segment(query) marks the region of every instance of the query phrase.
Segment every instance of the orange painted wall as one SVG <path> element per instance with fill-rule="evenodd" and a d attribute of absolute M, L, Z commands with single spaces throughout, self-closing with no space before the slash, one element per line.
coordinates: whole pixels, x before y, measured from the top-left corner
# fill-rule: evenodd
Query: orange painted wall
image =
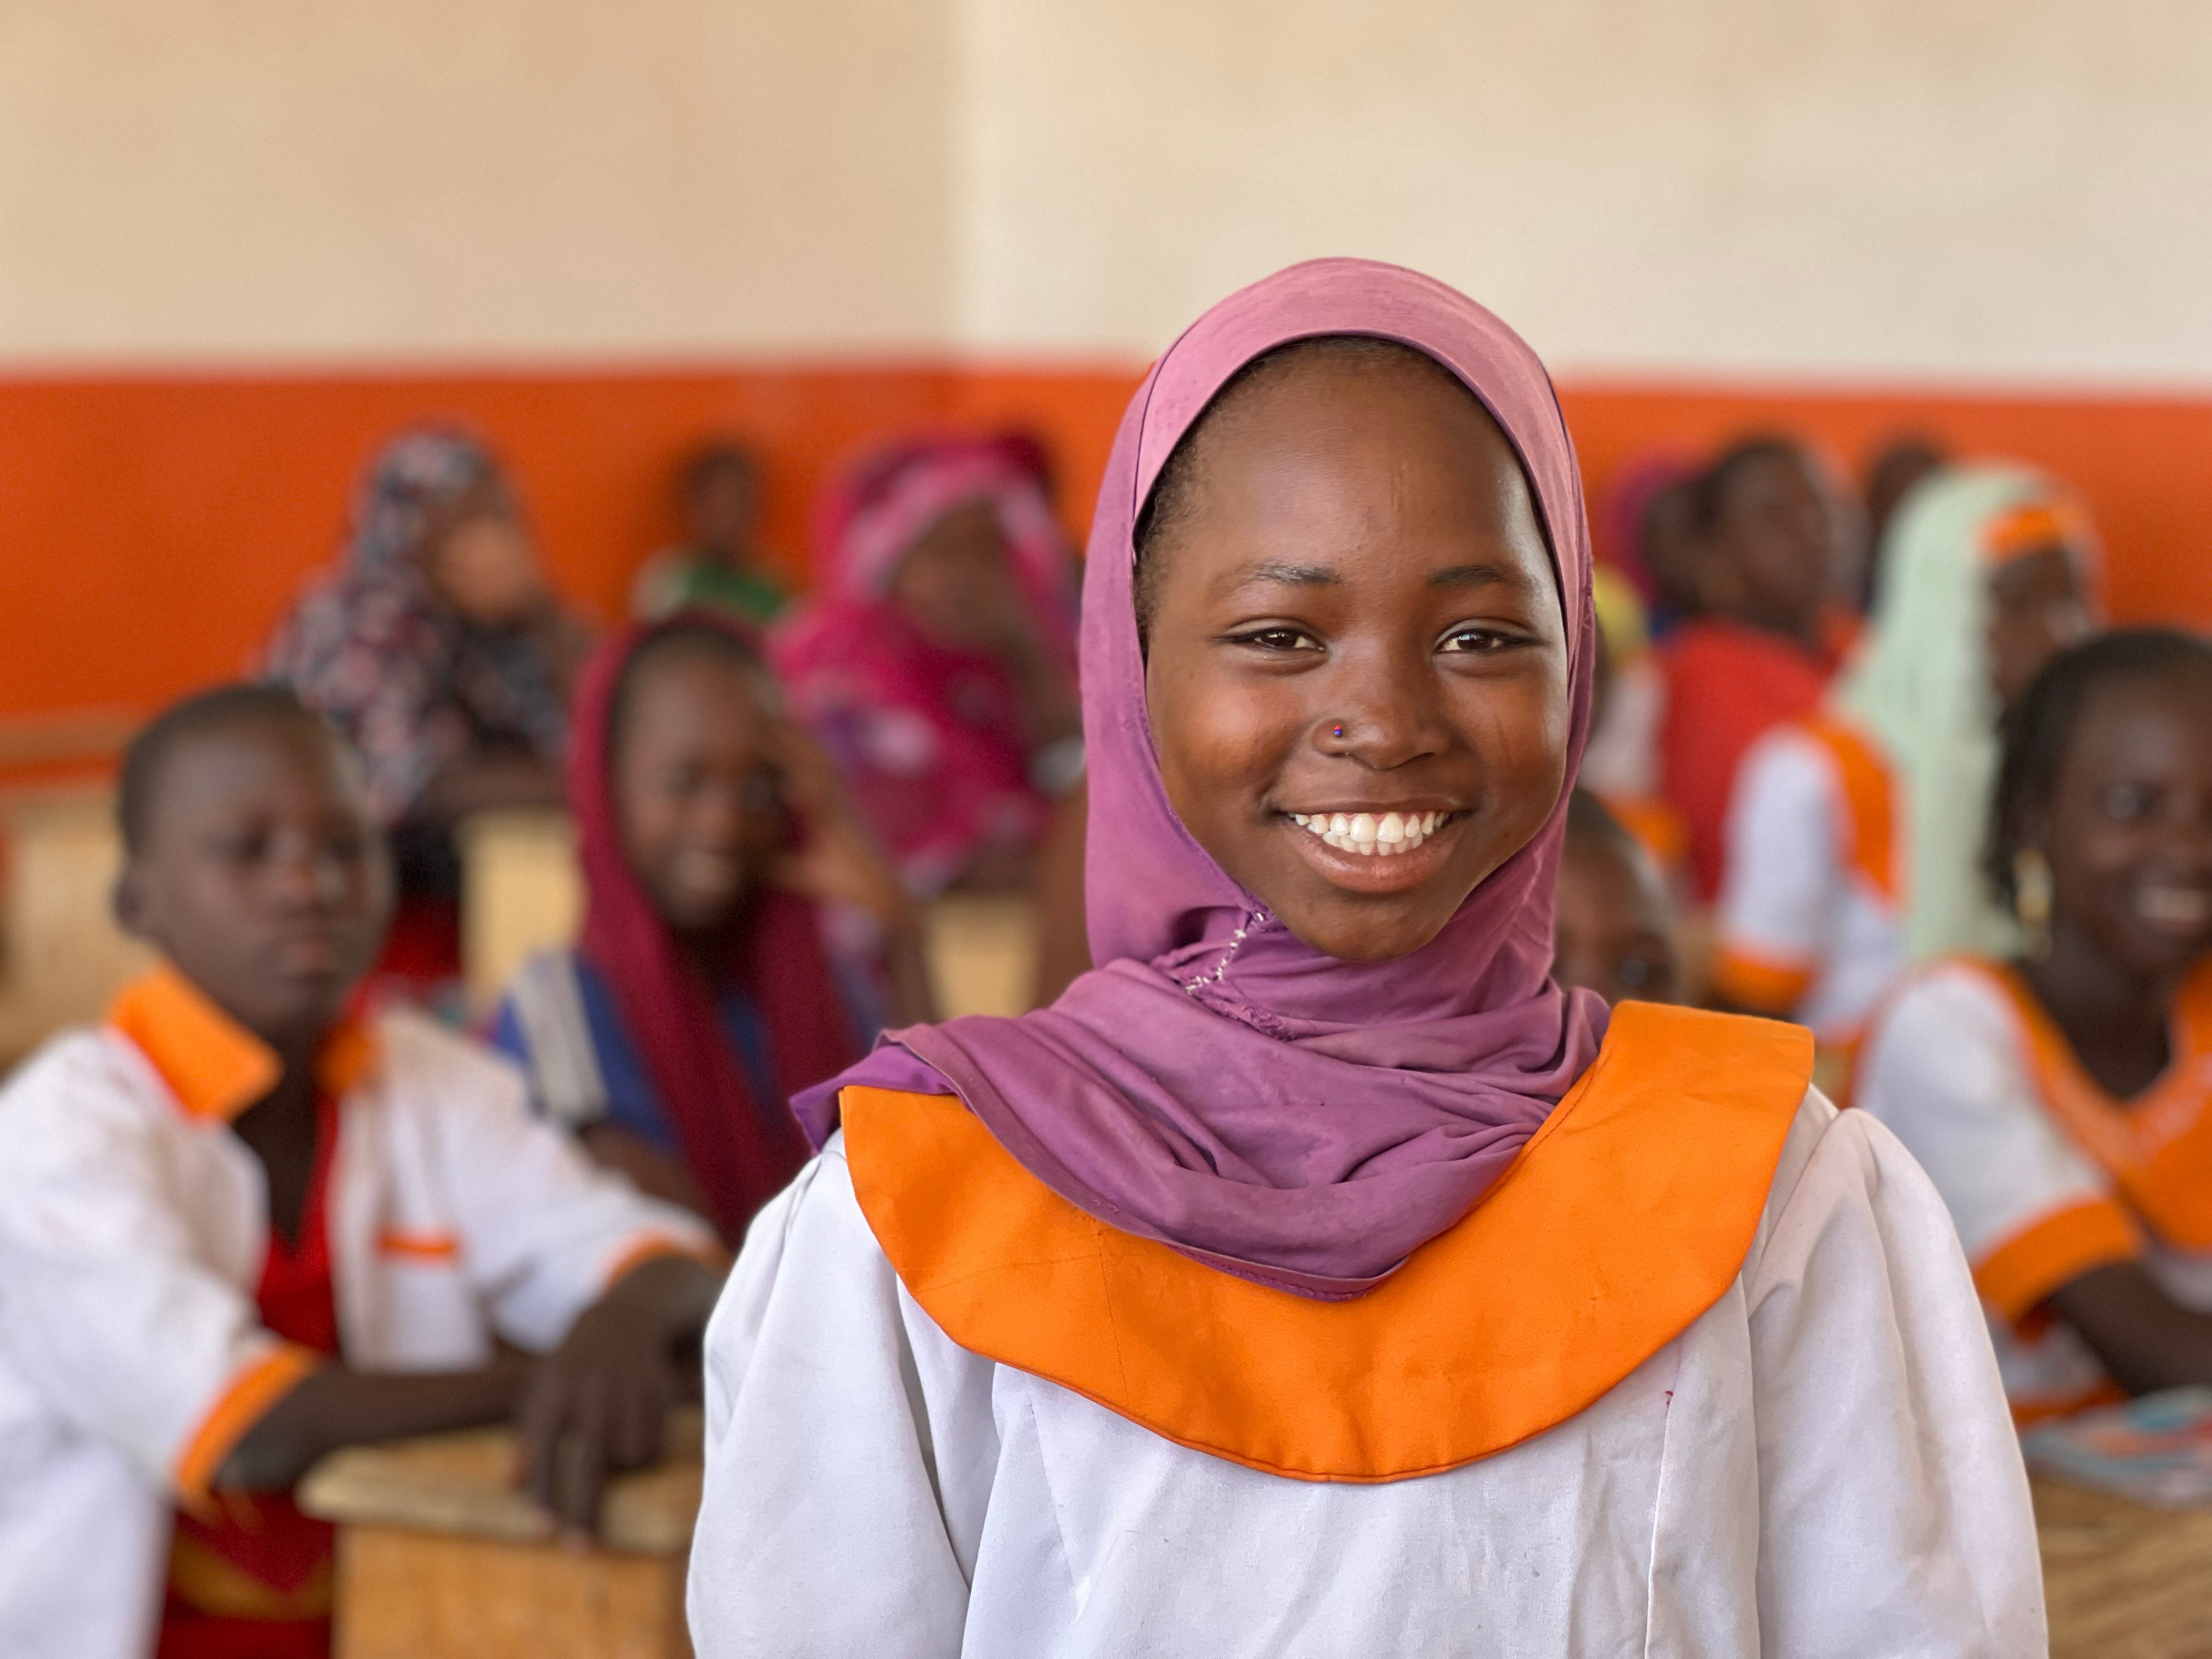
<path fill-rule="evenodd" d="M 24 378 L 0 381 L 0 718 L 83 708 L 149 709 L 191 686 L 238 672 L 305 576 L 336 548 L 352 473 L 383 435 L 426 413 L 460 417 L 486 431 L 514 466 L 558 583 L 590 611 L 612 617 L 636 561 L 672 533 L 668 473 L 689 443 L 724 432 L 754 441 L 768 455 L 768 539 L 795 568 L 803 563 L 807 499 L 836 459 L 867 438 L 913 424 L 1028 425 L 1053 446 L 1060 463 L 1062 507 L 1075 528 L 1086 518 L 1123 404 L 1139 377 L 1134 368 L 957 369 L 933 364 L 800 365 L 665 371 Z M 1657 444 L 1703 447 L 1746 430 L 1783 425 L 1808 433 L 1855 466 L 1876 440 L 1905 427 L 1929 430 L 1967 450 L 2022 456 L 2071 478 L 2087 495 L 2108 542 L 2115 614 L 2212 623 L 2212 400 L 1726 388 L 1590 382 L 1563 393 L 1595 498 L 1619 463 Z"/>

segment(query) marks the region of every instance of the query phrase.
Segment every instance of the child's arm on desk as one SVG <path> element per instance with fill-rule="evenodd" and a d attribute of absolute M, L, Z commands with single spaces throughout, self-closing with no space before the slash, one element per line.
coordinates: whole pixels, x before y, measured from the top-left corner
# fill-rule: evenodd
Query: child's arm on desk
<path fill-rule="evenodd" d="M 565 1529 L 589 1533 L 607 1472 L 647 1467 L 660 1456 L 665 1416 L 679 1395 L 720 1285 L 716 1276 L 689 1257 L 666 1256 L 647 1261 L 627 1273 L 576 1320 L 561 1346 L 543 1358 L 509 1354 L 477 1370 L 414 1375 L 362 1372 L 335 1365 L 313 1373 L 279 1401 L 240 1438 L 220 1468 L 217 1486 L 277 1490 L 291 1486 L 322 1455 L 346 1446 L 475 1426 L 514 1418 L 522 1435 L 522 1473 L 534 1498 Z"/>

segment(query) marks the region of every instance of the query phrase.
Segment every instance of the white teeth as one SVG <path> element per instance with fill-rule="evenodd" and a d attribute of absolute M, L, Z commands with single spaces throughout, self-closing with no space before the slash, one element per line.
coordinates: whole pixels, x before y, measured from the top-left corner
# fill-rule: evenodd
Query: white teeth
<path fill-rule="evenodd" d="M 1370 813 L 1288 814 L 1291 820 L 1337 849 L 1365 856 L 1391 856 L 1412 851 L 1433 835 L 1448 814 L 1432 811 L 1412 814 L 1389 811 L 1378 816 Z"/>
<path fill-rule="evenodd" d="M 2212 898 L 2202 890 L 2160 887 L 2143 889 L 2138 894 L 2136 908 L 2146 920 L 2160 926 L 2198 927 L 2212 918 Z"/>

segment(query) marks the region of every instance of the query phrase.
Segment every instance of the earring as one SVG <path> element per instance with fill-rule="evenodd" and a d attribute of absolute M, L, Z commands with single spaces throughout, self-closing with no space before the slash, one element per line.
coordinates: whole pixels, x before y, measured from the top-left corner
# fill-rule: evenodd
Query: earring
<path fill-rule="evenodd" d="M 2039 962 L 2048 959 L 2051 946 L 2051 921 L 2054 890 L 2052 870 L 2045 855 L 2037 848 L 2024 848 L 2018 850 L 2013 859 L 2014 910 L 2022 933 L 2024 951 L 2029 960 Z"/>

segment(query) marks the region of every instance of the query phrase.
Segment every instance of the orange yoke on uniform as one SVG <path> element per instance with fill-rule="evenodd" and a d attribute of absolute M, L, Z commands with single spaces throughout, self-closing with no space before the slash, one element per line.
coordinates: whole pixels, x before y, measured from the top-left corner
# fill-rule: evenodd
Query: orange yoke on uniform
<path fill-rule="evenodd" d="M 1589 1407 L 1707 1310 L 1736 1277 L 1765 1210 L 1773 1171 L 1810 1079 L 1814 1043 L 1804 1030 L 1771 1022 L 1629 1002 L 1616 1009 L 1601 1054 L 1481 1202 L 1373 1290 L 1348 1301 L 1317 1301 L 1253 1283 L 1093 1219 L 1030 1174 L 955 1097 L 849 1087 L 842 1097 L 846 1150 L 859 1202 L 883 1251 L 915 1300 L 961 1347 L 1066 1387 L 1170 1440 L 1254 1468 L 1313 1481 L 1382 1482 L 1449 1469 L 1534 1437 Z"/>
<path fill-rule="evenodd" d="M 1973 963 L 2010 1000 L 2024 1040 L 2024 1054 L 2040 1102 L 2069 1139 L 2112 1178 L 2118 1195 L 2070 1206 L 2016 1235 L 1976 1266 L 1976 1285 L 1992 1305 L 2014 1322 L 2024 1321 L 2049 1294 L 2093 1267 L 2142 1255 L 2141 1227 L 2175 1250 L 2193 1254 L 2212 1252 L 2212 960 L 2191 975 L 2175 1004 L 2172 1058 L 2156 1084 L 2130 1102 L 2117 1102 L 2090 1077 L 2023 978 L 2010 968 Z"/>

